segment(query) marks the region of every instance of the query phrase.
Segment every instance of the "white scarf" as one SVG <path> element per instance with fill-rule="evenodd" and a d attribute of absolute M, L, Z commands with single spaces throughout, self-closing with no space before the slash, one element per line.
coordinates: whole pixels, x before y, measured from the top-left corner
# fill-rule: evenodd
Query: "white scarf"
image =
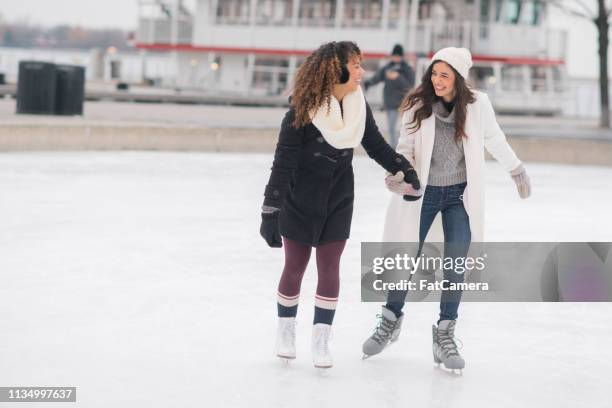
<path fill-rule="evenodd" d="M 326 141 L 332 146 L 337 149 L 355 148 L 360 144 L 364 135 L 366 118 L 366 102 L 360 86 L 357 90 L 347 94 L 343 99 L 343 110 L 341 110 L 339 101 L 332 95 L 331 98 L 329 115 L 327 112 L 327 106 L 325 103 L 309 115 L 315 127 L 319 130 Z"/>

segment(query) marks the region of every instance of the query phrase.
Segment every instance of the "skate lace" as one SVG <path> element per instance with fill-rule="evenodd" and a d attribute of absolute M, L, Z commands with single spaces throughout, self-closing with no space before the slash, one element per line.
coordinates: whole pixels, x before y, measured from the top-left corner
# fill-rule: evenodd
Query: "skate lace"
<path fill-rule="evenodd" d="M 381 346 L 383 342 L 387 342 L 391 337 L 392 333 L 395 328 L 396 323 L 388 319 L 379 313 L 377 316 L 380 320 L 376 327 L 375 331 L 372 337 L 373 340 Z"/>
<path fill-rule="evenodd" d="M 440 346 L 445 357 L 458 356 L 459 354 L 458 350 L 462 349 L 463 345 L 462 341 L 458 338 L 454 338 L 454 324 L 451 324 L 447 330 L 438 330 L 437 335 L 438 343 Z M 455 340 L 459 342 L 460 346 L 458 347 Z"/>
<path fill-rule="evenodd" d="M 320 356 L 321 355 L 325 355 L 329 354 L 329 342 L 331 335 L 331 334 L 321 331 L 320 333 L 319 331 L 316 341 L 316 349 Z"/>
<path fill-rule="evenodd" d="M 282 330 L 282 334 L 283 340 L 286 342 L 290 342 L 292 345 L 295 341 L 296 333 L 295 327 L 297 322 L 295 321 L 291 321 L 291 322 L 284 324 Z"/>

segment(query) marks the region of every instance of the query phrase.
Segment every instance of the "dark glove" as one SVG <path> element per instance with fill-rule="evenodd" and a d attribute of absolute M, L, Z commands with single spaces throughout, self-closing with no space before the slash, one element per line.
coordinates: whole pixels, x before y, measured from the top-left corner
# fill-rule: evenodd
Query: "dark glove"
<path fill-rule="evenodd" d="M 421 195 L 417 196 L 407 195 L 403 195 L 403 199 L 406 201 L 416 201 L 420 199 L 421 197 Z"/>
<path fill-rule="evenodd" d="M 412 186 L 414 190 L 420 190 L 420 182 L 418 178 L 417 174 L 413 167 L 409 167 L 411 168 L 403 170 L 404 176 L 404 181 Z M 417 195 L 403 195 L 404 200 L 409 201 L 415 201 L 421 198 L 422 193 Z"/>
<path fill-rule="evenodd" d="M 280 211 L 276 211 L 271 213 L 262 213 L 262 220 L 260 228 L 260 234 L 264 239 L 270 247 L 277 248 L 282 248 L 282 239 L 280 233 L 279 223 L 278 218 Z"/>

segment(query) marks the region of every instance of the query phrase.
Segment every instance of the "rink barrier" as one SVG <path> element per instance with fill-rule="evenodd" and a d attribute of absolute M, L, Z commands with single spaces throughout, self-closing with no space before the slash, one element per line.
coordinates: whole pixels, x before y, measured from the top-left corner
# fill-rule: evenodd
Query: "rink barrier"
<path fill-rule="evenodd" d="M 162 126 L 106 125 L 40 125 L 8 124 L 0 127 L 0 151 L 43 151 L 134 150 L 171 151 L 236 152 L 255 152 L 270 153 L 274 150 L 278 135 L 276 129 L 214 128 L 206 128 L 199 126 Z M 509 142 L 518 155 L 523 161 L 552 163 L 612 166 L 612 140 L 583 139 L 563 137 L 557 138 L 508 135 Z M 356 154 L 364 154 L 363 148 L 359 147 Z"/>

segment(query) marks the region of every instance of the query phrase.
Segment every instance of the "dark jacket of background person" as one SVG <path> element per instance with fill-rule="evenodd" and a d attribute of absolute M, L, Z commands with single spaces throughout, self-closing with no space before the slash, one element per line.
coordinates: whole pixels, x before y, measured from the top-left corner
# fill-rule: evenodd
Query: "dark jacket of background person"
<path fill-rule="evenodd" d="M 297 129 L 291 125 L 296 115 L 292 107 L 286 114 L 282 122 L 271 173 L 265 192 L 264 205 L 281 209 L 279 217 L 280 232 L 283 237 L 309 245 L 316 246 L 332 241 L 349 239 L 354 197 L 354 178 L 352 165 L 353 149 L 337 149 L 327 143 L 321 133 L 312 123 Z M 392 174 L 400 170 L 405 172 L 413 166 L 401 155 L 395 152 L 385 141 L 376 124 L 370 107 L 366 103 L 366 122 L 364 134 L 361 144 L 369 156 Z"/>
<path fill-rule="evenodd" d="M 414 87 L 415 81 L 415 74 L 413 70 L 407 62 L 403 60 L 398 63 L 391 61 L 378 70 L 372 77 L 364 82 L 365 89 L 384 81 L 383 97 L 383 101 L 385 109 L 398 109 L 405 95 Z M 391 80 L 386 77 L 386 72 L 390 70 L 395 70 L 400 74 L 395 80 Z"/>

